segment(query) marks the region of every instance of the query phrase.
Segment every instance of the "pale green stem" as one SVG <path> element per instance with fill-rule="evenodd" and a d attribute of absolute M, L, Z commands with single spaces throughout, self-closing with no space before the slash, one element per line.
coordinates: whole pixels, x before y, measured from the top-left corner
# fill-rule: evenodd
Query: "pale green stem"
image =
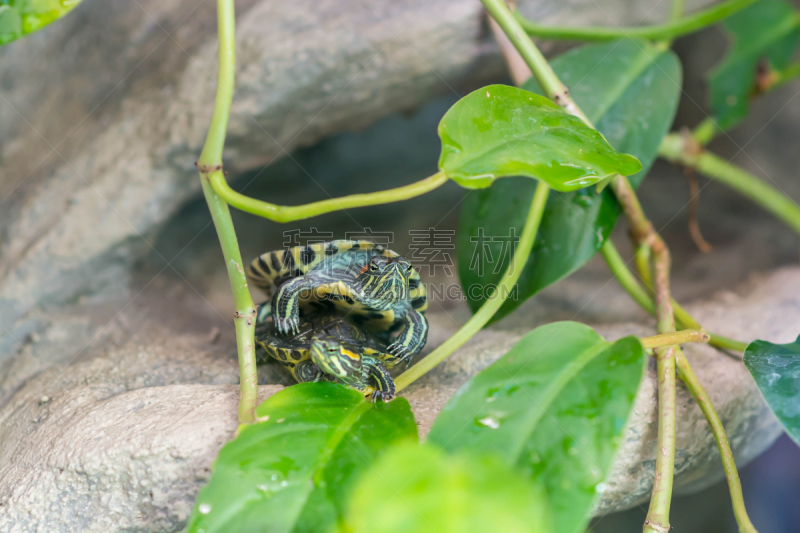
<path fill-rule="evenodd" d="M 721 130 L 718 129 L 716 120 L 710 116 L 700 122 L 700 123 L 692 132 L 692 136 L 699 145 L 704 146 L 708 144 Z"/>
<path fill-rule="evenodd" d="M 676 433 L 675 408 L 676 389 L 675 380 L 675 360 L 673 353 L 677 346 L 657 349 L 659 413 L 658 422 L 658 444 L 660 452 L 657 457 L 654 489 L 644 531 L 658 531 L 656 527 L 669 529 L 668 517 L 671 498 L 674 469 L 674 456 Z M 630 184 L 624 176 L 616 175 L 611 180 L 611 186 L 627 217 L 636 243 L 641 244 L 647 243 L 652 249 L 655 269 L 656 311 L 659 333 L 667 333 L 675 330 L 674 316 L 669 295 L 669 252 L 646 218 Z M 579 117 L 588 125 L 592 126 L 591 122 L 570 97 L 568 92 L 532 40 L 525 35 L 517 20 L 503 0 L 482 0 L 483 4 L 513 44 L 531 70 L 545 94 L 569 113 Z"/>
<path fill-rule="evenodd" d="M 536 77 L 545 94 L 571 114 L 580 117 L 585 123 L 590 124 L 588 119 L 569 97 L 567 88 L 560 81 L 538 48 L 526 34 L 518 21 L 503 0 L 481 0 L 484 6 L 506 35 Z"/>
<path fill-rule="evenodd" d="M 745 511 L 739 478 L 723 427 L 705 391 L 699 383 L 683 353 L 679 352 L 677 356 L 677 363 L 680 376 L 704 413 L 719 448 L 730 489 L 734 512 L 742 532 L 750 533 L 755 532 Z M 600 250 L 612 271 L 628 294 L 651 314 L 655 314 L 655 307 L 648 293 L 638 282 L 610 241 L 607 241 Z M 708 342 L 718 347 L 735 349 L 743 352 L 747 344 L 712 335 Z M 702 331 L 699 325 L 686 313 L 684 319 L 693 325 L 683 323 L 683 327 L 693 327 Z M 674 305 L 677 319 L 681 321 L 678 315 L 678 307 Z M 649 338 L 643 338 L 643 345 Z M 659 339 L 660 335 L 649 339 Z"/>
<path fill-rule="evenodd" d="M 637 271 L 645 286 L 652 287 L 651 262 L 651 250 L 649 246 L 637 246 L 634 258 Z"/>
<path fill-rule="evenodd" d="M 671 162 L 693 168 L 710 178 L 725 184 L 756 203 L 782 220 L 795 231 L 800 233 L 800 208 L 794 201 L 765 181 L 749 173 L 709 152 L 687 145 L 685 137 L 678 134 L 670 134 L 663 139 L 658 155 Z"/>
<path fill-rule="evenodd" d="M 234 227 L 227 204 L 213 190 L 208 181 L 222 177 L 222 155 L 233 95 L 235 62 L 235 21 L 233 0 L 218 0 L 219 66 L 217 90 L 211 122 L 203 149 L 198 162 L 202 187 L 221 245 L 233 294 L 235 310 L 234 317 L 240 369 L 240 398 L 238 415 L 240 423 L 248 423 L 254 421 L 257 402 L 257 379 L 254 343 L 255 316 L 256 310 L 249 292 Z"/>
<path fill-rule="evenodd" d="M 655 306 L 650 292 L 641 285 L 618 252 L 611 241 L 606 241 L 600 250 L 611 271 L 625 291 L 647 312 L 655 317 Z M 709 344 L 721 349 L 728 349 L 744 353 L 748 343 L 736 341 L 710 332 Z M 701 325 L 688 314 L 678 303 L 673 300 L 672 305 L 676 320 L 682 328 L 704 330 Z"/>
<path fill-rule="evenodd" d="M 484 327 L 499 309 L 513 289 L 523 270 L 532 249 L 549 193 L 549 188 L 545 183 L 540 181 L 537 186 L 525 224 L 511 263 L 500 282 L 493 291 L 489 298 L 473 316 L 451 337 L 412 367 L 399 376 L 395 382 L 398 391 L 402 390 L 440 363 Z"/>
<path fill-rule="evenodd" d="M 305 219 L 331 212 L 345 209 L 390 203 L 409 199 L 429 192 L 444 184 L 449 178 L 442 172 L 438 172 L 432 176 L 406 186 L 367 194 L 356 194 L 338 198 L 333 198 L 298 206 L 282 206 L 258 200 L 244 195 L 230 188 L 224 175 L 216 175 L 211 180 L 211 185 L 216 193 L 231 205 L 245 212 L 283 223 Z"/>
<path fill-rule="evenodd" d="M 516 17 L 524 31 L 534 37 L 556 39 L 564 39 L 590 41 L 606 41 L 627 38 L 651 40 L 657 41 L 673 39 L 700 30 L 725 18 L 756 2 L 758 0 L 730 0 L 683 18 L 659 25 L 636 27 L 565 27 L 545 26 L 526 19 L 517 12 Z"/>
<path fill-rule="evenodd" d="M 645 349 L 653 349 L 673 345 L 687 343 L 708 343 L 710 339 L 710 335 L 706 332 L 701 330 L 692 330 L 688 329 L 679 331 L 641 338 L 640 340 Z"/>
<path fill-rule="evenodd" d="M 677 397 L 676 374 L 676 355 L 682 352 L 679 345 L 673 345 L 656 348 L 658 401 L 658 427 L 655 474 L 654 484 L 647 516 L 643 529 L 644 533 L 659 533 L 672 529 L 669 522 L 674 474 L 674 465 L 677 431 L 676 407 Z M 658 332 L 663 334 L 674 332 L 676 327 L 669 286 L 670 255 L 663 241 L 655 233 L 650 236 L 654 276 L 653 281 Z M 642 211 L 639 222 L 646 221 Z M 629 184 L 626 190 L 632 192 Z M 619 191 L 615 188 L 615 193 L 619 196 Z"/>
<path fill-rule="evenodd" d="M 697 403 L 704 415 L 711 430 L 718 447 L 726 476 L 735 517 L 741 533 L 757 533 L 747 514 L 743 498 L 741 483 L 730 446 L 722 423 L 707 393 L 693 371 L 685 355 L 679 352 L 677 358 L 679 376 Z"/>
<path fill-rule="evenodd" d="M 668 518 L 671 500 L 676 436 L 676 390 L 675 381 L 676 357 L 683 356 L 678 345 L 656 349 L 656 355 L 658 366 L 659 424 L 655 482 L 650 507 L 643 531 L 656 533 L 667 532 L 671 529 Z M 635 243 L 649 246 L 653 255 L 655 296 L 655 306 L 659 333 L 669 333 L 675 331 L 675 318 L 669 291 L 669 251 L 645 216 L 630 184 L 624 176 L 615 176 L 611 185 L 630 223 Z M 567 111 L 583 119 L 587 124 L 591 124 L 575 103 L 532 41 L 521 34 L 521 28 L 502 0 L 481 0 L 484 5 L 518 50 L 545 92 Z"/>

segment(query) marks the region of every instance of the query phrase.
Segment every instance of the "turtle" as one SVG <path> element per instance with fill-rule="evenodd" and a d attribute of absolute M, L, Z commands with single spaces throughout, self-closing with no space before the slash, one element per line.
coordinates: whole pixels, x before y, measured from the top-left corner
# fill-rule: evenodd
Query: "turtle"
<path fill-rule="evenodd" d="M 345 316 L 334 313 L 315 312 L 309 315 L 302 314 L 298 332 L 288 337 L 277 334 L 274 323 L 267 321 L 257 326 L 255 340 L 265 353 L 284 365 L 298 382 L 333 381 L 344 383 L 370 396 L 373 401 L 380 399 L 388 403 L 394 396 L 396 387 L 387 369 L 395 366 L 402 358 L 387 352 L 385 345 L 363 328 L 355 324 Z"/>
<path fill-rule="evenodd" d="M 423 348 L 427 339 L 428 324 L 423 314 L 428 306 L 426 290 L 418 272 L 406 258 L 378 244 L 364 240 L 335 240 L 264 253 L 253 260 L 248 269 L 248 275 L 254 285 L 270 295 L 273 287 L 277 288 L 270 308 L 277 331 L 282 335 L 298 334 L 300 324 L 299 314 L 301 307 L 313 302 L 330 302 L 344 312 L 352 316 L 353 321 L 374 332 L 385 332 L 385 340 L 396 334 L 389 342 L 388 351 L 408 361 Z"/>

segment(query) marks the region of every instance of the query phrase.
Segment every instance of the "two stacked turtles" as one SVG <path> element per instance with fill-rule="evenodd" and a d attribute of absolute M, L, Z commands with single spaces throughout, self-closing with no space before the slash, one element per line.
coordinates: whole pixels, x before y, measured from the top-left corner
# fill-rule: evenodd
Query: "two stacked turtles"
<path fill-rule="evenodd" d="M 260 306 L 255 340 L 264 351 L 287 367 L 298 382 L 326 380 L 345 383 L 377 399 L 388 401 L 394 397 L 395 385 L 387 370 L 404 361 L 408 361 L 423 348 L 427 338 L 428 324 L 423 314 L 427 307 L 426 291 L 418 273 L 406 259 L 392 251 L 368 241 L 338 240 L 265 253 L 251 263 L 248 274 L 254 285 L 270 295 L 273 288 L 277 289 L 271 302 Z"/>

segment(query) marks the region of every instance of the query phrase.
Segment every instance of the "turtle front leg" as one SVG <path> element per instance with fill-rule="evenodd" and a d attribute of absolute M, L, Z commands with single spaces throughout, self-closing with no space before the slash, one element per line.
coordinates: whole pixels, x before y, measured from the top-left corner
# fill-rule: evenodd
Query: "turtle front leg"
<path fill-rule="evenodd" d="M 396 391 L 395 384 L 392 377 L 383 365 L 377 359 L 369 358 L 364 358 L 363 365 L 365 380 L 375 387 L 375 391 L 371 394 L 371 400 L 374 402 L 379 399 L 384 402 L 388 402 L 394 399 Z"/>
<path fill-rule="evenodd" d="M 303 276 L 289 280 L 281 285 L 274 298 L 272 304 L 272 308 L 273 322 L 279 334 L 286 335 L 299 333 L 299 301 L 301 294 L 305 291 L 312 290 L 315 284 L 314 280 L 308 276 Z"/>
<path fill-rule="evenodd" d="M 298 383 L 311 382 L 317 382 L 324 379 L 325 377 L 324 373 L 312 361 L 307 359 L 295 364 L 291 371 L 293 375 Z"/>
<path fill-rule="evenodd" d="M 258 305 L 256 317 L 256 325 L 260 325 L 265 323 L 272 313 L 271 308 L 271 300 L 267 300 Z"/>
<path fill-rule="evenodd" d="M 402 312 L 398 318 L 405 325 L 393 343 L 388 346 L 388 352 L 410 362 L 411 358 L 423 348 L 427 340 L 428 330 L 428 321 L 423 315 L 408 305 Z"/>

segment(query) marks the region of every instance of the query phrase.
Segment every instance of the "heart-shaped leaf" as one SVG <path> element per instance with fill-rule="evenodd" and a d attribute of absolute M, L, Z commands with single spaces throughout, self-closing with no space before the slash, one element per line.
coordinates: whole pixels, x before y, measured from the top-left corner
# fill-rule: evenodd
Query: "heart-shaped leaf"
<path fill-rule="evenodd" d="M 368 531 L 387 533 L 483 533 L 493 531 L 508 533 L 548 533 L 553 531 L 545 494 L 493 456 L 449 455 L 432 445 L 421 446 L 408 444 L 396 447 L 383 455 L 374 468 L 357 483 L 349 509 L 347 531 L 357 532 Z"/>
<path fill-rule="evenodd" d="M 759 62 L 764 62 L 765 69 L 762 75 L 769 76 L 771 70 L 779 70 L 785 67 L 797 48 L 800 37 L 800 17 L 792 5 L 781 0 L 761 0 L 724 20 L 724 26 L 733 42 L 732 48 L 724 60 L 711 73 L 709 79 L 712 106 L 716 119 L 722 129 L 730 128 L 745 117 L 748 113 L 750 96 L 757 91 L 757 72 L 759 68 Z"/>
<path fill-rule="evenodd" d="M 63 16 L 77 6 L 81 0 L 2 0 L 0 4 L 0 45 L 6 44 L 28 34 L 38 30 Z"/>
<path fill-rule="evenodd" d="M 442 151 L 438 167 L 450 178 L 466 188 L 484 188 L 490 186 L 495 179 L 507 176 L 525 176 L 542 180 L 556 190 L 563 191 L 577 190 L 596 183 L 608 176 L 618 173 L 629 175 L 640 171 L 641 165 L 635 157 L 615 151 L 599 133 L 546 98 L 518 88 L 502 85 L 492 85 L 470 93 L 451 107 L 441 120 L 438 131 L 442 142 Z"/>
<path fill-rule="evenodd" d="M 637 187 L 655 159 L 659 145 L 672 124 L 681 89 L 681 70 L 679 61 L 674 54 L 643 42 L 625 40 L 617 42 L 580 47 L 562 55 L 551 64 L 555 72 L 569 88 L 575 101 L 615 148 L 636 155 L 645 168 L 629 180 Z M 512 311 L 534 294 L 578 269 L 590 259 L 608 238 L 620 213 L 619 207 L 610 189 L 598 194 L 593 188 L 566 193 L 551 193 L 540 226 L 532 254 L 520 276 L 514 295 L 505 302 L 493 319 L 498 320 Z M 472 311 L 481 307 L 489 291 L 477 290 L 497 283 L 509 265 L 515 238 L 519 238 L 536 185 L 531 179 L 511 178 L 495 183 L 490 189 L 470 192 L 463 203 L 457 244 L 459 275 Z M 524 87 L 530 90 L 541 91 L 532 78 Z"/>
<path fill-rule="evenodd" d="M 759 340 L 752 342 L 746 349 L 744 356 L 744 362 L 771 409 L 786 429 L 791 438 L 800 446 L 800 337 L 794 342 L 782 345 Z"/>
<path fill-rule="evenodd" d="M 331 383 L 303 383 L 285 389 L 271 397 L 258 407 L 258 417 L 270 417 L 266 421 L 242 427 L 238 436 L 222 448 L 214 465 L 210 482 L 199 494 L 187 531 L 198 533 L 235 532 L 239 533 L 260 532 L 330 531 L 344 518 L 345 500 L 356 479 L 383 451 L 400 441 L 417 439 L 417 428 L 407 401 L 401 397 L 387 404 L 366 402 L 360 393 L 343 385 Z"/>
<path fill-rule="evenodd" d="M 494 453 L 508 465 L 541 485 L 545 489 L 551 504 L 556 532 L 563 533 L 582 533 L 588 522 L 594 501 L 603 489 L 602 483 L 615 454 L 644 372 L 646 359 L 643 347 L 636 337 L 626 337 L 612 344 L 604 340 L 588 326 L 573 322 L 557 322 L 537 328 L 524 337 L 503 357 L 475 376 L 461 388 L 440 413 L 429 435 L 429 441 L 451 452 L 463 450 L 475 453 Z"/>

